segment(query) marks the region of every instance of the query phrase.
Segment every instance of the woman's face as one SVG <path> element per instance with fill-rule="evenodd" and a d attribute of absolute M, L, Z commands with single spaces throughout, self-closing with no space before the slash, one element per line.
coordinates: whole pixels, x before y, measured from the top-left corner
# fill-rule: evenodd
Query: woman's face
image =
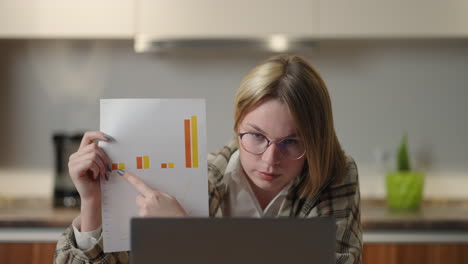
<path fill-rule="evenodd" d="M 253 186 L 254 191 L 259 189 L 263 192 L 274 195 L 295 178 L 301 171 L 304 165 L 305 159 L 305 155 L 296 160 L 291 160 L 283 159 L 277 144 L 270 144 L 263 154 L 253 154 L 249 152 L 242 146 L 240 137 L 238 137 L 239 142 L 240 160 L 243 168 Z M 285 139 L 299 140 L 295 122 L 286 105 L 275 99 L 270 99 L 260 104 L 246 115 L 239 125 L 239 133 L 253 132 L 255 137 L 260 137 L 262 135 L 272 141 L 277 141 Z"/>

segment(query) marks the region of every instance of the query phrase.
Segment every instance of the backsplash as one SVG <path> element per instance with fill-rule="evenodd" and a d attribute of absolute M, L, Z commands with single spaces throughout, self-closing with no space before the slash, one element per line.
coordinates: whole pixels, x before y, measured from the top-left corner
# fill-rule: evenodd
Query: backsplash
<path fill-rule="evenodd" d="M 52 133 L 59 131 L 72 131 L 97 130 L 99 126 L 99 98 L 176 98 L 207 98 L 208 150 L 217 149 L 232 136 L 233 96 L 242 78 L 255 64 L 269 56 L 268 54 L 247 54 L 218 51 L 182 54 L 134 54 L 132 41 L 88 40 L 0 40 L 0 118 L 2 122 L 0 133 L 0 194 L 10 196 L 32 194 L 51 196 L 53 173 L 53 156 Z M 468 198 L 468 192 L 461 186 L 468 186 L 468 124 L 466 116 L 468 112 L 468 40 L 417 40 L 407 41 L 387 40 L 361 41 L 331 41 L 319 43 L 313 50 L 301 53 L 319 70 L 328 86 L 332 99 L 337 134 L 346 152 L 355 159 L 359 167 L 362 197 L 384 197 L 384 171 L 393 168 L 394 164 L 382 164 L 380 154 L 393 155 L 403 133 L 407 133 L 414 166 L 427 173 L 425 194 L 429 197 Z"/>

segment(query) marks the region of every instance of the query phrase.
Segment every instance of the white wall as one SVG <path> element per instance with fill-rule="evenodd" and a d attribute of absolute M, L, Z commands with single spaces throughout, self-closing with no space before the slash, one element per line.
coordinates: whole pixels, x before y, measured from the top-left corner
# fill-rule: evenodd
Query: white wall
<path fill-rule="evenodd" d="M 141 97 L 177 97 L 196 98 L 203 97 L 207 99 L 208 141 L 209 151 L 219 147 L 232 136 L 232 108 L 233 96 L 244 74 L 269 54 L 216 51 L 199 53 L 155 55 L 151 54 L 134 54 L 131 41 L 0 40 L 0 118 L 2 125 L 0 131 L 0 195 L 39 194 L 49 195 L 52 186 L 53 164 L 52 133 L 58 131 L 74 131 L 99 129 L 99 98 Z M 384 197 L 384 171 L 393 167 L 392 159 L 383 164 L 376 162 L 376 153 L 384 153 L 393 157 L 393 150 L 398 146 L 402 133 L 407 132 L 415 167 L 425 169 L 427 176 L 426 194 L 431 197 L 468 198 L 468 193 L 461 186 L 468 186 L 468 104 L 468 41 L 457 40 L 377 41 L 323 41 L 311 52 L 302 52 L 324 77 L 332 97 L 337 133 L 346 151 L 357 160 L 361 176 L 361 189 L 363 197 Z"/>

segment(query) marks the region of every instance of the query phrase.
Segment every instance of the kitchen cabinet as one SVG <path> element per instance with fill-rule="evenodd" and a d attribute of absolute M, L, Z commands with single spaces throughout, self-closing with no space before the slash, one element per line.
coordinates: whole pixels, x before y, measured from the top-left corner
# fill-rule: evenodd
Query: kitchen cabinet
<path fill-rule="evenodd" d="M 98 1 L 88 0 L 74 1 L 52 0 L 0 0 L 0 38 L 108 38 L 110 39 L 133 38 L 134 28 L 134 0 L 102 0 Z"/>
<path fill-rule="evenodd" d="M 182 39 L 187 38 L 198 39 L 202 38 L 213 39 L 240 38 L 256 39 L 269 36 L 273 34 L 286 34 L 292 36 L 313 36 L 317 38 L 319 17 L 319 0 L 300 0 L 282 1 L 260 0 L 253 1 L 249 0 L 226 1 L 212 0 L 170 0 L 139 0 L 136 12 L 136 34 L 155 39 Z"/>
<path fill-rule="evenodd" d="M 256 38 L 268 36 L 277 33 L 283 33 L 290 36 L 311 39 L 356 38 L 435 38 L 468 37 L 468 1 L 464 0 L 321 0 L 302 1 L 304 0 L 284 1 L 258 0 L 254 1 L 245 0 L 233 1 L 199 0 L 200 1 L 180 0 L 167 1 L 163 0 L 141 0 L 136 10 L 136 33 L 137 39 L 141 36 L 145 39 L 160 40 L 214 38 Z"/>
<path fill-rule="evenodd" d="M 447 263 L 454 264 L 464 264 L 468 263 L 468 243 L 449 243 L 435 244 L 431 243 L 411 244 L 404 244 L 396 243 L 392 244 L 386 243 L 382 243 L 378 244 L 365 244 L 364 247 L 362 262 L 364 264 L 371 264 L 375 263 L 384 264 L 443 264 Z"/>
<path fill-rule="evenodd" d="M 321 38 L 411 38 L 424 37 L 435 38 L 458 37 L 468 37 L 468 1 L 464 0 L 448 0 L 444 1 L 436 0 L 320 0 L 320 34 Z"/>
<path fill-rule="evenodd" d="M 0 38 L 57 38 L 132 39 L 135 35 L 139 38 L 162 39 L 212 39 L 235 38 L 246 39 L 267 37 L 279 33 L 291 36 L 311 39 L 408 38 L 459 38 L 468 37 L 468 1 L 462 0 L 299 0 L 292 1 L 250 0 L 227 1 L 207 0 L 138 0 L 65 1 L 57 0 L 0 0 Z"/>
<path fill-rule="evenodd" d="M 454 264 L 464 264 L 468 263 L 468 244 L 459 244 L 455 243 L 445 244 L 395 244 L 381 243 L 377 244 L 364 244 L 362 264 L 372 264 L 376 263 L 383 264 L 443 264 L 447 263 Z M 0 263 L 5 264 L 48 264 L 53 262 L 54 254 L 56 243 L 0 243 Z"/>
<path fill-rule="evenodd" d="M 0 263 L 5 264 L 48 264 L 53 263 L 54 254 L 56 243 L 0 243 Z"/>

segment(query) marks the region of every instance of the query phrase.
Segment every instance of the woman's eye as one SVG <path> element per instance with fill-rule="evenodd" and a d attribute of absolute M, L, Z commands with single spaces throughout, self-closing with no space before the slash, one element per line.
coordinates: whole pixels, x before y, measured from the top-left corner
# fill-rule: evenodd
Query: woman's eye
<path fill-rule="evenodd" d="M 286 145 L 295 145 L 299 143 L 298 140 L 294 139 L 284 139 L 282 142 Z"/>
<path fill-rule="evenodd" d="M 257 133 L 251 133 L 251 135 L 255 137 L 257 139 L 262 139 L 265 137 L 261 134 Z"/>

